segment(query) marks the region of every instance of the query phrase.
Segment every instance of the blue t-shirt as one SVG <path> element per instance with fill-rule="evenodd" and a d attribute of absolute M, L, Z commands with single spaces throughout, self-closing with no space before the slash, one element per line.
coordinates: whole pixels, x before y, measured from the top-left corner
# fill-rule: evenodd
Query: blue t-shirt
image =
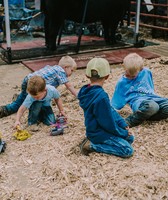
<path fill-rule="evenodd" d="M 46 85 L 47 93 L 45 97 L 43 99 L 39 100 L 34 99 L 30 94 L 28 94 L 22 105 L 28 109 L 29 109 L 33 102 L 36 101 L 41 101 L 43 102 L 43 106 L 50 106 L 52 98 L 53 99 L 58 99 L 60 96 L 60 94 L 56 88 L 50 85 Z"/>
<path fill-rule="evenodd" d="M 138 74 L 136 78 L 132 79 L 129 79 L 123 75 L 119 80 L 116 85 L 115 90 L 113 96 L 111 100 L 111 104 L 115 109 L 119 110 L 123 108 L 126 104 L 130 104 L 129 105 L 134 112 L 137 111 L 142 101 L 147 100 L 157 100 L 162 98 L 155 94 L 154 89 L 154 85 L 151 71 L 147 68 L 143 68 Z"/>
<path fill-rule="evenodd" d="M 45 79 L 46 83 L 46 84 L 51 85 L 55 87 L 57 87 L 62 84 L 64 84 L 68 82 L 67 76 L 64 69 L 61 67 L 57 65 L 53 66 L 50 66 L 48 65 L 43 68 L 30 74 L 27 76 L 29 80 L 32 76 L 40 76 Z"/>

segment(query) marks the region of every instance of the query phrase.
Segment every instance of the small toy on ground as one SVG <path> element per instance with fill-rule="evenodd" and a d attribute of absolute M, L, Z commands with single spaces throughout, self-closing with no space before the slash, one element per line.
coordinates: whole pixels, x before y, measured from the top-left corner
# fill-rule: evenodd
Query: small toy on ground
<path fill-rule="evenodd" d="M 1 134 L 2 135 L 0 132 L 0 153 L 3 153 L 5 151 L 6 147 L 6 142 L 4 141 L 2 141 L 1 136 L 2 138 Z"/>
<path fill-rule="evenodd" d="M 31 133 L 30 135 L 29 132 L 26 130 L 20 130 L 22 129 L 18 126 L 17 125 L 17 130 L 13 135 L 16 139 L 21 141 L 25 140 L 30 137 L 31 137 Z"/>
<path fill-rule="evenodd" d="M 60 135 L 64 133 L 64 128 L 67 128 L 66 124 L 67 124 L 66 118 L 63 116 L 57 116 L 57 120 L 55 125 L 54 123 L 52 126 L 54 128 L 51 128 L 50 134 L 51 136 L 55 136 Z"/>

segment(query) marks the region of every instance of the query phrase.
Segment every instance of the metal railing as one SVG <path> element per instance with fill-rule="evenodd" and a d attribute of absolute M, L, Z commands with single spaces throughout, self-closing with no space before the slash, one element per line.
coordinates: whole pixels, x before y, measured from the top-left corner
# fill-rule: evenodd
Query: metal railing
<path fill-rule="evenodd" d="M 142 12 L 140 8 L 140 19 L 143 17 L 148 18 L 147 22 L 144 21 L 146 20 L 140 20 L 139 27 L 140 26 L 149 28 L 154 29 L 165 31 L 168 31 L 168 0 L 167 0 L 167 4 L 156 3 L 158 0 L 157 1 L 155 0 L 155 3 L 148 3 L 141 2 L 141 9 L 144 6 L 151 5 L 153 6 L 153 10 L 149 13 L 145 12 Z M 164 9 L 165 7 L 165 15 L 161 14 L 158 13 L 158 8 Z M 130 11 L 130 15 L 132 16 L 136 15 L 136 11 Z M 131 0 L 131 5 L 136 5 L 136 2 L 132 1 Z M 129 23 L 134 24 L 136 23 L 131 21 L 131 22 Z"/>

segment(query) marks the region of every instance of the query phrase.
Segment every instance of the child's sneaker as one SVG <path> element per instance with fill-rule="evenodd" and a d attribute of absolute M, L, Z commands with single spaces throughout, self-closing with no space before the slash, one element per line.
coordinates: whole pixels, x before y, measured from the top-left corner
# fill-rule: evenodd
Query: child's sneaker
<path fill-rule="evenodd" d="M 0 106 L 0 118 L 2 118 L 10 115 L 10 114 L 7 110 L 5 106 Z"/>

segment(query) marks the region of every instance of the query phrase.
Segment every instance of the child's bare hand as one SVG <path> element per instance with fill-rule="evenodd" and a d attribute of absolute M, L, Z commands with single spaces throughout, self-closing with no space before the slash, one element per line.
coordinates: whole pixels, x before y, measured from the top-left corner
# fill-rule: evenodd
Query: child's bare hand
<path fill-rule="evenodd" d="M 63 116 L 66 117 L 66 113 L 65 115 L 64 111 L 60 111 L 59 114 L 59 116 Z"/>
<path fill-rule="evenodd" d="M 125 127 L 126 130 L 128 130 L 128 134 L 129 136 L 134 134 L 132 132 L 132 130 L 131 132 L 129 126 Z"/>
<path fill-rule="evenodd" d="M 21 125 L 20 121 L 16 121 L 14 125 L 14 129 L 16 129 Z"/>

